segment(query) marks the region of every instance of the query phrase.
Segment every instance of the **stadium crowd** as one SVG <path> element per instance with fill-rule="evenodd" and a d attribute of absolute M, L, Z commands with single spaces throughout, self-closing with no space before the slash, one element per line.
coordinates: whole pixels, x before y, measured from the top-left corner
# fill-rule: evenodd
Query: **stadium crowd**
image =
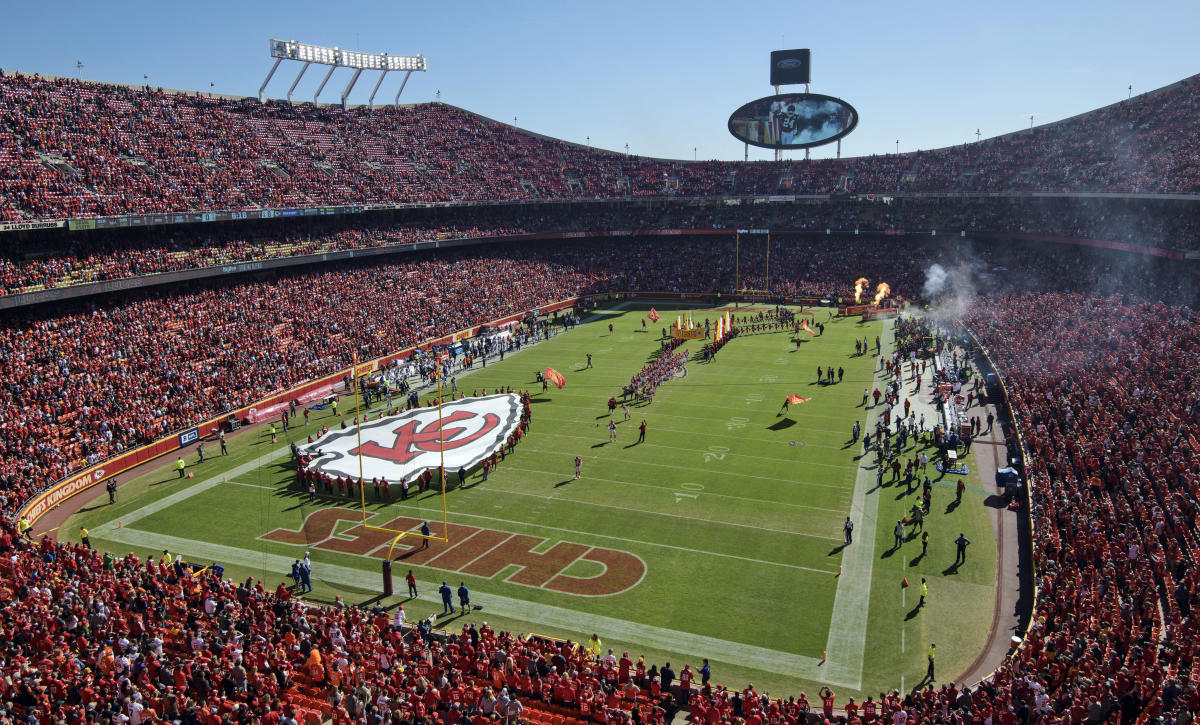
<path fill-rule="evenodd" d="M 821 202 L 760 206 L 717 206 L 679 201 L 634 208 L 621 203 L 466 207 L 415 212 L 396 220 L 391 214 L 369 219 L 283 220 L 260 222 L 253 225 L 203 225 L 161 229 L 101 231 L 67 236 L 55 233 L 8 244 L 0 255 L 0 294 L 13 294 L 159 273 L 333 252 L 453 239 L 497 237 L 526 234 L 602 234 L 613 231 L 652 233 L 658 230 L 726 231 L 730 239 L 738 228 L 771 228 L 776 239 L 793 233 L 858 232 L 870 235 L 904 233 L 920 235 L 995 234 L 1078 239 L 1187 250 L 1200 248 L 1200 218 L 1169 202 L 991 199 L 987 200 L 897 199 L 888 204 L 869 202 Z"/>
<path fill-rule="evenodd" d="M 669 238 L 562 246 L 551 243 L 516 245 L 486 252 L 416 253 L 402 262 L 356 262 L 259 281 L 222 281 L 177 294 L 150 292 L 124 299 L 12 312 L 0 325 L 0 369 L 6 382 L 0 392 L 0 472 L 8 486 L 40 488 L 74 469 L 251 402 L 261 395 L 348 367 L 353 356 L 370 359 L 447 332 L 579 294 L 633 290 L 683 291 L 731 289 L 736 274 L 748 288 L 762 281 L 766 250 L 742 244 L 740 272 L 728 268 L 735 242 Z M 1073 248 L 1008 247 L 914 244 L 885 239 L 842 241 L 821 238 L 774 245 L 771 261 L 779 294 L 850 295 L 857 276 L 890 283 L 896 295 L 912 299 L 920 294 L 926 268 L 933 263 L 964 271 L 975 289 L 1039 289 L 1049 284 L 1072 289 L 1138 289 L 1173 302 L 1194 300 L 1196 281 L 1174 265 L 1149 257 L 1082 257 Z M 495 292 L 481 297 L 481 287 Z"/>
<path fill-rule="evenodd" d="M 617 690 L 628 682 L 629 668 L 597 663 L 590 652 L 546 640 L 526 639 L 472 624 L 449 636 L 435 636 L 427 626 L 404 625 L 402 606 L 395 615 L 340 606 L 317 607 L 298 601 L 283 584 L 273 591 L 250 579 L 240 584 L 188 566 L 167 554 L 142 560 L 133 554 L 118 558 L 79 544 L 60 544 L 47 537 L 35 543 L 19 538 L 7 521 L 0 536 L 0 620 L 7 635 L 0 650 L 0 723 L 176 723 L 211 725 L 234 722 L 314 725 L 330 718 L 336 723 L 517 723 L 552 714 L 548 708 L 570 703 L 581 720 L 611 704 L 611 714 L 598 722 L 629 722 L 616 714 L 638 706 L 640 723 L 664 722 L 664 712 L 676 710 L 669 692 L 653 700 Z"/>
<path fill-rule="evenodd" d="M 1039 191 L 1195 192 L 1200 189 L 1199 76 L 1069 119 L 971 144 L 905 154 L 780 163 L 694 162 L 648 159 L 545 138 L 439 103 L 369 110 L 270 103 L 9 73 L 0 80 L 0 221 L 224 209 L 281 208 L 346 204 L 508 200 L 856 192 Z"/>
<path fill-rule="evenodd" d="M 298 230 L 262 231 L 256 234 L 231 230 L 177 231 L 163 239 L 161 233 L 135 234 L 102 234 L 93 240 L 73 240 L 67 249 L 56 248 L 62 240 L 49 241 L 50 248 L 34 248 L 27 251 L 10 248 L 7 255 L 0 258 L 0 294 L 10 294 L 175 271 L 393 245 L 406 245 L 448 239 L 495 237 L 524 233 L 526 222 L 512 214 L 500 224 L 483 227 L 472 223 L 470 211 L 464 211 L 455 223 L 418 224 L 400 223 L 328 228 L 317 224 Z"/>
<path fill-rule="evenodd" d="M 1010 706 L 1060 712 L 1073 722 L 1096 721 L 1119 716 L 1122 723 L 1165 717 L 1170 720 L 1198 710 L 1200 674 L 1193 666 L 1200 640 L 1194 620 L 1200 589 L 1196 491 L 1200 480 L 1200 323 L 1196 308 L 1118 297 L 1044 292 L 1005 296 L 971 308 L 966 319 L 1008 378 L 1012 406 L 1028 449 L 1039 601 L 1026 646 L 998 675 L 996 684 L 1008 690 Z"/>
<path fill-rule="evenodd" d="M 369 722 L 608 724 L 669 722 L 682 705 L 695 723 L 799 723 L 809 712 L 809 700 L 725 689 L 685 667 L 681 674 L 610 652 L 472 627 L 444 637 L 378 611 L 299 604 L 286 587 L 194 573 L 178 559 L 104 555 L 83 544 L 36 540 L 14 515 L 31 496 L 72 471 L 299 383 L 439 335 L 577 295 L 631 290 L 708 291 L 766 287 L 766 241 L 746 236 L 733 269 L 734 240 L 681 235 L 594 242 L 508 244 L 341 264 L 6 312 L 0 328 L 0 722 L 262 723 Z M 920 300 L 934 263 L 954 279 L 954 292 L 936 301 L 975 332 L 1005 377 L 1020 436 L 1028 452 L 1038 599 L 1024 643 L 989 680 L 970 687 L 944 683 L 851 706 L 828 692 L 823 713 L 859 723 L 1191 723 L 1200 706 L 1197 490 L 1200 468 L 1200 286 L 1187 263 L 1060 245 L 991 245 L 963 239 L 778 235 L 770 248 L 771 289 L 782 296 L 850 296 L 855 278 L 889 282 L 899 298 Z M 1196 78 L 1062 122 L 973 144 L 927 152 L 831 161 L 745 164 L 671 162 L 616 154 L 538 137 L 439 103 L 372 111 L 269 104 L 0 73 L 0 221 L 130 213 L 336 204 L 604 198 L 851 191 L 1053 191 L 1200 192 L 1200 94 Z M 4 253 L 0 279 L 8 292 L 259 259 L 462 236 L 619 229 L 988 230 L 1197 248 L 1197 220 L 1188 208 L 1147 200 L 897 199 L 889 203 L 709 206 L 699 204 L 472 210 L 386 218 L 350 228 L 342 222 L 220 227 L 216 231 L 97 234 L 46 248 L 41 237 Z"/>
<path fill-rule="evenodd" d="M 976 720 L 1080 722 L 1115 707 L 1125 716 L 1193 708 L 1198 698 L 1190 680 L 1176 690 L 1170 678 L 1189 678 L 1199 641 L 1190 615 L 1197 595 L 1195 492 L 1200 466 L 1196 427 L 1200 422 L 1200 327 L 1194 309 L 1195 276 L 1151 257 L 1088 256 L 1073 248 L 984 248 L 820 239 L 773 247 L 772 264 L 782 280 L 802 279 L 827 294 L 848 293 L 856 276 L 889 281 L 900 296 L 917 297 L 928 265 L 969 266 L 971 285 L 988 303 L 969 306 L 968 320 L 1007 374 L 1022 432 L 1031 452 L 1040 597 L 1028 643 L 994 678 L 976 691 L 938 690 L 882 698 L 881 716 L 905 710 L 910 722 L 956 714 Z M 31 493 L 75 468 L 287 386 L 344 367 L 354 353 L 365 359 L 451 330 L 576 294 L 626 289 L 729 289 L 729 244 L 677 238 L 575 246 L 514 245 L 498 250 L 417 255 L 403 263 L 359 263 L 278 278 L 11 315 L 0 330 L 4 420 L 0 427 L 0 469 L 5 510 L 12 513 Z M 506 658 L 533 645 L 502 638 L 491 650 L 467 638 L 411 653 L 380 623 L 357 611 L 300 608 L 283 592 L 187 577 L 171 567 L 134 559 L 106 560 L 77 546 L 19 542 L 19 528 L 5 520 L 0 538 L 8 595 L 23 605 L 0 610 L 14 636 L 6 642 L 4 694 L 15 706 L 51 715 L 58 709 L 153 709 L 161 714 L 195 708 L 196 721 L 245 720 L 276 706 L 274 695 L 306 677 L 321 686 L 297 707 L 393 710 L 421 706 L 451 720 L 456 696 L 468 710 L 483 691 L 455 675 L 482 653 L 506 674 L 492 686 L 571 705 L 581 717 L 620 718 L 623 694 L 603 694 L 603 662 L 576 662 L 568 684 L 558 685 L 565 668 L 509 683 Z M 692 717 L 795 718 L 802 702 L 772 701 L 715 688 L 696 691 Z M 660 717 L 667 704 L 647 690 L 630 694 L 639 719 Z M 406 656 L 427 658 L 432 676 L 423 684 L 393 664 Z M 1099 297 L 1105 279 L 1125 296 Z M 317 648 L 324 680 L 308 660 Z M 30 623 L 53 622 L 41 632 Z"/>

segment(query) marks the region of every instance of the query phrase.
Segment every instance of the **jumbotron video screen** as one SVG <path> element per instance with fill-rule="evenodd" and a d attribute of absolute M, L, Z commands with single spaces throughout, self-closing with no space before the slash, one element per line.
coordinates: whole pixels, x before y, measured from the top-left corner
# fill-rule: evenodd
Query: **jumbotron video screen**
<path fill-rule="evenodd" d="M 834 97 L 815 94 L 783 94 L 758 99 L 742 106 L 731 115 L 728 124 L 730 132 L 738 139 L 752 145 L 767 148 L 788 149 L 807 148 L 832 142 L 850 133 L 858 123 L 858 113 L 849 103 Z"/>

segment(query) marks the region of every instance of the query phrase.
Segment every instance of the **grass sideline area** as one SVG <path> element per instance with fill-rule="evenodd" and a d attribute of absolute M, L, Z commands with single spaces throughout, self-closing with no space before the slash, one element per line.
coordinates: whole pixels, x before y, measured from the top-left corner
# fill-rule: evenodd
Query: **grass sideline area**
<path fill-rule="evenodd" d="M 659 350 L 660 329 L 681 310 L 715 318 L 717 310 L 657 304 L 662 321 L 641 326 L 649 304 L 625 303 L 596 313 L 593 321 L 458 377 L 460 392 L 510 386 L 533 394 L 532 421 L 526 438 L 485 482 L 477 470 L 445 496 L 453 533 L 479 543 L 477 558 L 447 555 L 422 566 L 420 550 L 394 563 L 396 597 L 380 596 L 380 546 L 360 525 L 357 500 L 322 496 L 313 504 L 295 482 L 286 444 L 337 423 L 330 411 L 315 411 L 307 429 L 302 418 L 273 446 L 263 426 L 232 438 L 226 458 L 210 443 L 203 465 L 189 449 L 186 459 L 194 478 L 178 479 L 169 461 L 123 482 L 115 505 L 100 497 L 69 519 L 58 534 L 71 539 L 86 525 L 97 548 L 146 556 L 167 549 L 193 561 L 222 563 L 231 577 L 259 577 L 269 589 L 284 580 L 290 561 L 312 552 L 314 601 L 404 605 L 410 620 L 442 612 L 436 585 L 466 583 L 483 610 L 437 622 L 453 631 L 470 622 L 585 641 L 593 632 L 617 652 L 676 667 L 710 658 L 716 682 L 739 688 L 748 684 L 787 696 L 831 683 L 841 702 L 921 680 L 929 642 L 938 641 L 939 683 L 967 669 L 985 644 L 994 609 L 997 553 L 973 454 L 964 505 L 953 507 L 955 477 L 937 480 L 927 528 L 932 532 L 928 555 L 921 560 L 916 540 L 891 555 L 892 525 L 917 499 L 895 485 L 876 486 L 872 460 L 848 440 L 856 418 L 872 430 L 876 411 L 859 406 L 864 388 L 876 388 L 876 355 L 854 356 L 854 337 L 891 341 L 891 323 L 828 318 L 825 309 L 815 311 L 826 332 L 795 345 L 791 331 L 742 335 L 728 343 L 711 364 L 692 358 L 685 377 L 661 384 L 652 404 L 632 407 L 628 423 L 617 408 L 618 440 L 608 444 L 606 403 Z M 377 503 L 367 488 L 370 522 L 429 520 L 441 527 L 441 493 Z M 555 590 L 553 584 L 606 576 L 630 568 L 622 590 L 596 597 Z M 548 365 L 565 373 L 567 386 L 542 393 L 533 374 Z M 954 571 L 954 539 L 961 530 L 973 541 L 967 565 Z M 840 384 L 817 385 L 816 368 L 828 365 L 846 368 Z M 850 514 L 856 523 L 855 544 L 842 549 L 842 522 Z M 419 581 L 420 598 L 408 601 L 403 576 L 411 568 Z M 930 602 L 915 609 L 920 576 L 929 578 Z M 812 399 L 780 415 L 781 402 L 791 393 Z M 504 548 L 523 553 L 525 567 L 496 553 Z M 583 457 L 583 478 L 573 481 L 574 456 Z M 645 443 L 635 444 L 640 420 L 649 427 Z M 351 399 L 343 398 L 342 416 L 353 418 Z M 696 354 L 702 340 L 680 347 Z"/>

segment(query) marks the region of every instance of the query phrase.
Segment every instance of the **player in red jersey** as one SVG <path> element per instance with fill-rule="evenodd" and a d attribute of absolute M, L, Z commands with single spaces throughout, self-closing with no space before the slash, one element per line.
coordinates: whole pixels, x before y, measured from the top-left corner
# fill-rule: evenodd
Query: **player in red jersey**
<path fill-rule="evenodd" d="M 819 695 L 822 701 L 822 705 L 825 718 L 831 721 L 833 720 L 833 711 L 835 700 L 835 695 L 829 687 L 825 686 L 819 691 Z"/>
<path fill-rule="evenodd" d="M 877 706 L 871 695 L 868 695 L 867 700 L 862 705 L 862 718 L 865 723 L 872 723 L 876 718 L 877 710 Z"/>

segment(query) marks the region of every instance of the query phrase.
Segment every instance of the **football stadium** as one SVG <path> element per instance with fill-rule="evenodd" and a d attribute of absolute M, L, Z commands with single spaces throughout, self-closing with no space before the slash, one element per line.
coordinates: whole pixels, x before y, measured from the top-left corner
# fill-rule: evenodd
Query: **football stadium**
<path fill-rule="evenodd" d="M 871 117 L 868 97 L 810 92 L 824 48 L 762 47 L 772 75 L 747 81 L 727 108 L 728 161 L 643 156 L 528 130 L 441 98 L 436 59 L 270 38 L 261 66 L 234 72 L 239 92 L 161 88 L 148 76 L 32 67 L 0 50 L 0 406 L 0 720 L 7 723 L 532 723 L 542 725 L 693 723 L 1191 723 L 1200 706 L 1197 489 L 1200 475 L 1200 76 L 1192 76 L 1054 120 L 918 150 L 842 155 L 858 134 L 908 121 Z"/>

